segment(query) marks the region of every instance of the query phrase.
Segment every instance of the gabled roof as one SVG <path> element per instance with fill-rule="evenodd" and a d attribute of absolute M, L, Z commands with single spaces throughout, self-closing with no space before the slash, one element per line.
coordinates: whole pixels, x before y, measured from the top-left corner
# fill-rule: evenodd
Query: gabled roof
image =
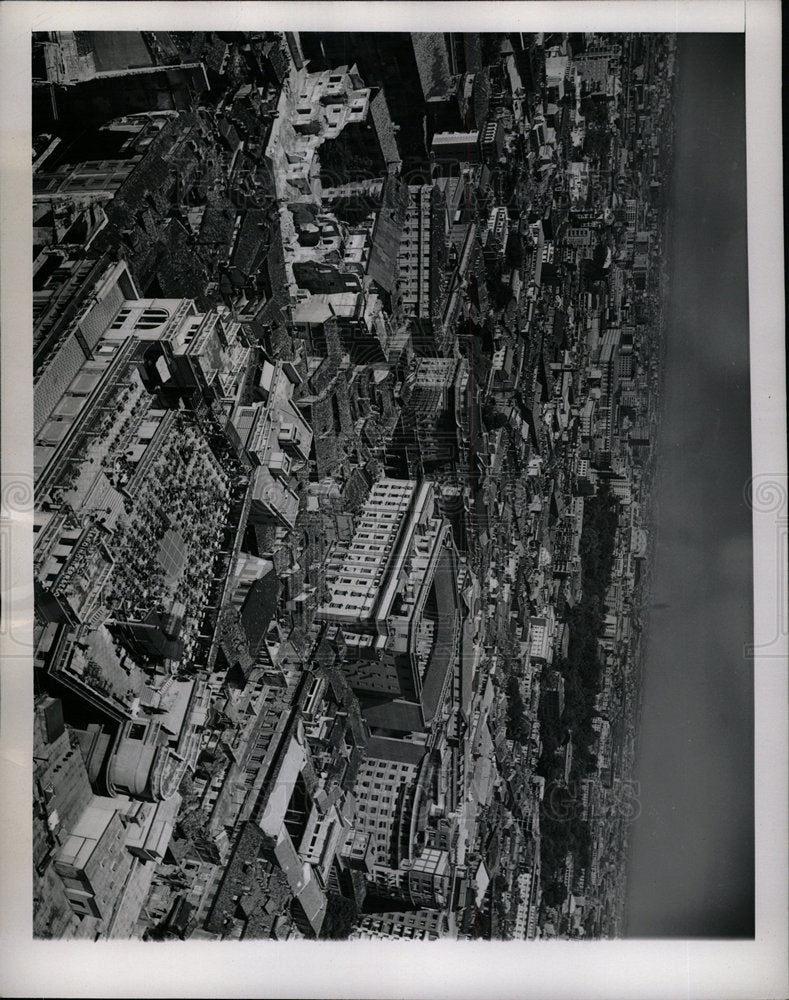
<path fill-rule="evenodd" d="M 243 827 L 233 850 L 232 855 L 223 875 L 220 886 L 204 924 L 207 930 L 222 933 L 225 928 L 224 920 L 226 916 L 232 917 L 235 907 L 233 896 L 237 894 L 239 887 L 247 882 L 246 866 L 256 860 L 266 840 L 262 831 L 253 822 L 246 822 Z"/>
<path fill-rule="evenodd" d="M 272 39 L 264 43 L 262 54 L 266 63 L 271 70 L 274 77 L 279 84 L 283 83 L 287 75 L 289 66 L 289 61 L 279 40 Z"/>
<path fill-rule="evenodd" d="M 198 239 L 201 244 L 226 244 L 230 241 L 235 223 L 236 215 L 235 211 L 229 204 L 222 207 L 209 204 L 205 209 Z"/>
<path fill-rule="evenodd" d="M 192 127 L 197 121 L 197 116 L 187 113 L 168 121 L 150 143 L 141 161 L 118 190 L 115 197 L 108 207 L 108 212 L 127 210 L 136 211 L 148 192 L 161 193 L 171 172 L 166 157 L 176 138 Z"/>
<path fill-rule="evenodd" d="M 368 266 L 368 275 L 386 291 L 391 293 L 394 286 L 400 242 L 410 199 L 407 185 L 394 176 L 388 176 L 384 182 L 381 207 L 378 213 L 372 237 L 372 246 Z"/>
<path fill-rule="evenodd" d="M 472 86 L 472 101 L 473 121 L 476 127 L 481 127 L 484 123 L 488 113 L 490 104 L 491 88 L 489 76 L 487 70 L 481 70 L 475 74 Z"/>
<path fill-rule="evenodd" d="M 436 96 L 443 96 L 451 90 L 451 77 L 448 56 L 443 33 L 434 32 L 420 33 L 411 33 L 411 38 L 422 91 L 425 99 Z"/>
<path fill-rule="evenodd" d="M 241 139 L 234 125 L 225 118 L 218 119 L 218 128 L 221 135 L 228 145 L 231 150 L 235 151 L 240 144 Z"/>
<path fill-rule="evenodd" d="M 267 213 L 259 209 L 253 209 L 246 212 L 243 218 L 231 260 L 231 265 L 247 276 L 251 276 L 263 252 L 267 249 L 269 244 L 268 235 L 269 230 Z"/>
<path fill-rule="evenodd" d="M 400 165 L 401 159 L 392 120 L 383 90 L 379 88 L 371 99 L 369 107 L 370 118 L 374 126 L 383 158 L 387 165 Z"/>
<path fill-rule="evenodd" d="M 424 745 L 393 738 L 374 736 L 368 742 L 366 756 L 370 758 L 412 764 L 418 766 L 427 752 Z"/>
<path fill-rule="evenodd" d="M 433 587 L 437 609 L 437 626 L 433 648 L 424 678 L 421 700 L 423 716 L 428 724 L 433 719 L 440 706 L 441 695 L 445 688 L 447 677 L 454 665 L 452 653 L 455 648 L 453 641 L 453 635 L 458 619 L 457 569 L 451 547 L 444 546 L 436 566 Z"/>
<path fill-rule="evenodd" d="M 378 727 L 404 733 L 425 731 L 425 725 L 420 707 L 417 703 L 398 700 L 389 700 L 367 705 L 363 708 L 363 716 L 371 729 Z"/>
<path fill-rule="evenodd" d="M 353 470 L 343 489 L 343 503 L 345 508 L 352 512 L 360 508 L 369 495 L 371 486 L 371 478 L 366 471 L 357 466 Z"/>
<path fill-rule="evenodd" d="M 250 654 L 256 658 L 276 611 L 282 585 L 272 570 L 253 583 L 248 593 L 241 610 L 241 620 L 249 645 Z"/>

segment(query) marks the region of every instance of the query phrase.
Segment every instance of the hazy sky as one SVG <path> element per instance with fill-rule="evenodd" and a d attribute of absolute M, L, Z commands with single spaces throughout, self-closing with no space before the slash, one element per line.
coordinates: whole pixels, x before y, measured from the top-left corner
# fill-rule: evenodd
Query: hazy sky
<path fill-rule="evenodd" d="M 750 513 L 742 498 L 750 474 L 750 448 L 745 179 L 744 41 L 743 35 L 689 35 L 680 40 L 680 77 L 672 202 L 673 229 L 667 363 L 656 482 L 659 515 L 650 622 L 638 774 L 641 784 L 641 816 L 632 829 L 628 903 L 628 935 L 640 937 L 670 936 L 705 937 L 752 936 L 754 928 L 753 737 L 753 669 L 743 647 L 752 640 L 752 561 Z"/>

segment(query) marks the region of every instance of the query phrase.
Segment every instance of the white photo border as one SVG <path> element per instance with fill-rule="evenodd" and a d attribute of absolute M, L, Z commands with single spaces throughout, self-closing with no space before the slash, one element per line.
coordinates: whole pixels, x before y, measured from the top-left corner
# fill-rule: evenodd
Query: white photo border
<path fill-rule="evenodd" d="M 789 993 L 787 949 L 787 637 L 780 634 L 768 656 L 758 650 L 774 640 L 786 589 L 786 554 L 776 556 L 776 513 L 754 511 L 756 900 L 757 928 L 755 941 L 677 940 L 574 942 L 438 942 L 422 945 L 404 942 L 180 942 L 172 944 L 32 940 L 31 836 L 32 750 L 32 362 L 29 333 L 31 309 L 30 33 L 35 30 L 178 28 L 333 30 L 373 26 L 379 30 L 443 30 L 450 20 L 454 30 L 746 31 L 747 208 L 753 472 L 786 487 L 786 429 L 781 130 L 781 14 L 779 0 L 595 0 L 473 3 L 19 2 L 0 4 L 0 234 L 0 341 L 2 496 L 0 531 L 2 606 L 0 634 L 0 995 L 41 996 L 504 997 L 784 997 Z"/>

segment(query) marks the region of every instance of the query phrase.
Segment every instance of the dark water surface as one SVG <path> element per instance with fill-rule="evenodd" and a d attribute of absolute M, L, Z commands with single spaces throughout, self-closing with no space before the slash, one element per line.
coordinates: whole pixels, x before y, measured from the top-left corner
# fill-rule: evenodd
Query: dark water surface
<path fill-rule="evenodd" d="M 750 419 L 746 238 L 744 47 L 743 35 L 690 35 L 680 38 L 674 172 L 670 207 L 669 282 L 666 329 L 667 343 L 656 473 L 654 481 L 656 542 L 652 567 L 651 608 L 644 666 L 644 694 L 637 771 L 641 787 L 641 816 L 632 828 L 627 898 L 627 935 L 633 937 L 719 937 L 754 935 L 753 723 L 753 672 L 743 647 L 752 640 L 752 550 L 750 513 L 742 494 L 750 473 Z"/>

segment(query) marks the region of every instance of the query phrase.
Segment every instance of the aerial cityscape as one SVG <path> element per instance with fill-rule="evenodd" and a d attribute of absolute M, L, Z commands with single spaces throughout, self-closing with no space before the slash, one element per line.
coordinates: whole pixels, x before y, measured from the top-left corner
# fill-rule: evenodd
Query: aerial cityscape
<path fill-rule="evenodd" d="M 33 822 L 34 933 L 37 938 L 178 940 L 615 938 L 625 936 L 629 848 L 642 803 L 637 770 L 644 652 L 651 620 L 655 462 L 663 388 L 670 184 L 674 154 L 678 38 L 665 34 L 524 33 L 55 32 L 33 35 L 33 271 L 35 683 Z"/>

